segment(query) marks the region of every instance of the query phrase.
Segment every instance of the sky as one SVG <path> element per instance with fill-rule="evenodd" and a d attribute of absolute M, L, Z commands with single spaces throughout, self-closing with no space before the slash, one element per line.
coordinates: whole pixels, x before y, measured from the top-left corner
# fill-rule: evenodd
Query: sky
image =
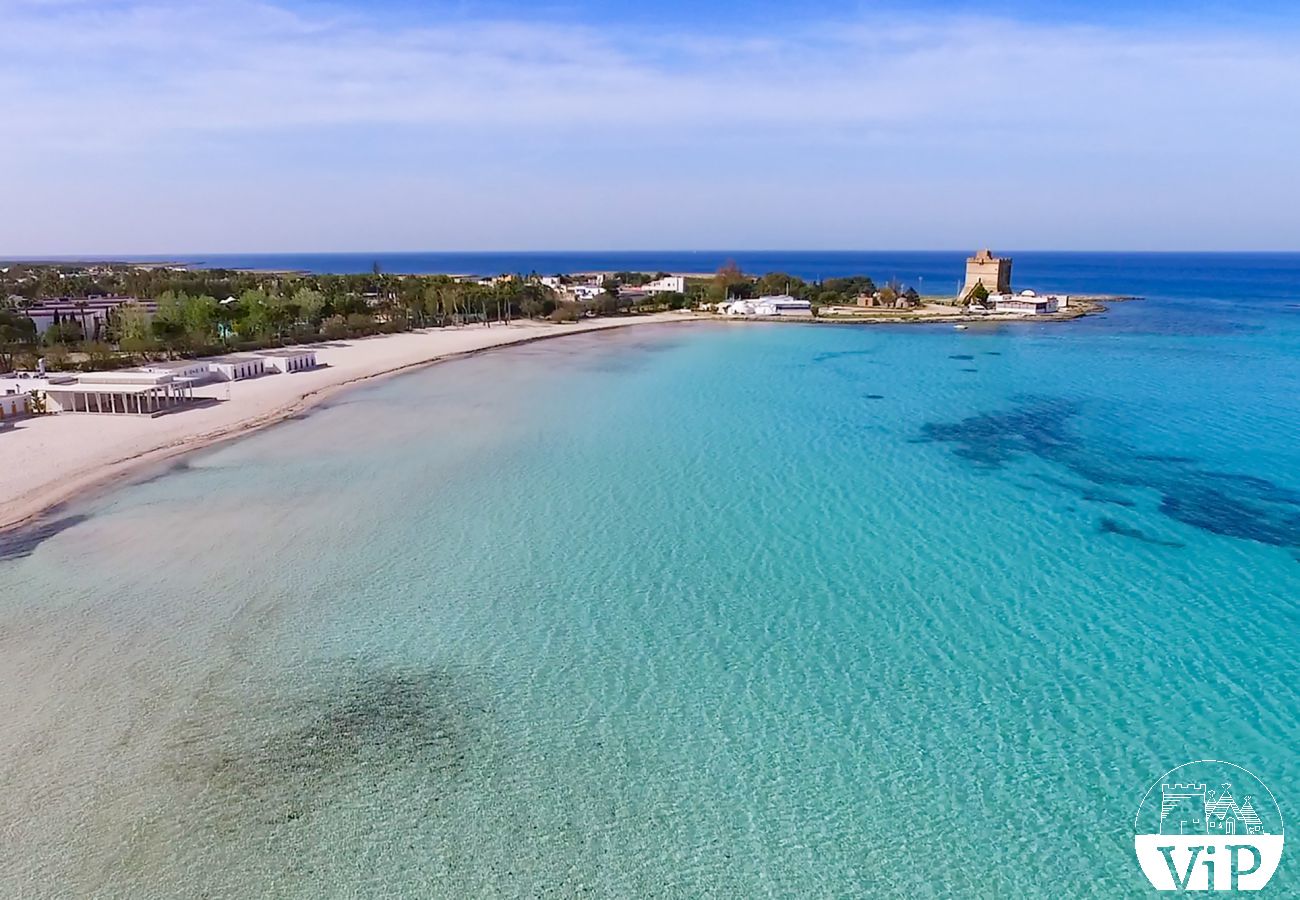
<path fill-rule="evenodd" d="M 0 116 L 0 256 L 369 251 L 624 249 L 895 249 L 1300 250 L 1300 4 L 1194 2 L 802 2 L 710 0 L 431 3 L 414 0 L 0 0 Z"/>

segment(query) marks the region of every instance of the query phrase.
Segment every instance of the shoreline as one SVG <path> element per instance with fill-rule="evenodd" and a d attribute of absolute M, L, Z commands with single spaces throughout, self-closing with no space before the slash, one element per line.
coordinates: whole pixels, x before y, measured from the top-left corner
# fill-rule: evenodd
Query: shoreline
<path fill-rule="evenodd" d="M 3 499 L 0 511 L 0 540 L 39 525 L 70 503 L 127 483 L 140 473 L 190 453 L 245 436 L 283 422 L 350 389 L 420 369 L 489 352 L 577 334 L 587 334 L 644 325 L 662 325 L 714 320 L 691 314 L 656 314 L 628 319 L 595 320 L 571 325 L 530 323 L 526 332 L 511 334 L 508 339 L 457 348 L 436 349 L 429 355 L 386 366 L 381 365 L 354 373 L 335 365 L 313 370 L 320 376 L 338 370 L 336 379 L 325 378 L 318 384 L 268 408 L 198 431 L 189 430 L 108 460 L 89 461 L 69 474 L 61 472 L 22 493 Z M 82 425 L 125 420 L 138 423 L 183 423 L 198 410 L 180 410 L 155 419 L 99 416 L 90 414 L 66 414 L 68 418 Z M 448 333 L 446 337 L 495 337 L 488 328 Z M 16 425 L 42 425 L 61 416 L 35 417 L 17 421 Z M 351 345 L 388 340 L 403 335 L 383 335 L 346 342 Z M 254 381 L 299 377 L 312 372 L 291 375 L 271 375 Z M 224 391 L 228 383 L 204 385 L 204 389 Z M 0 452 L 16 435 L 11 433 L 0 439 Z M 22 471 L 21 459 L 10 471 Z M 427 335 L 433 329 L 406 334 Z M 233 382 L 236 387 L 250 382 Z"/>
<path fill-rule="evenodd" d="M 0 539 L 37 526 L 70 503 L 127 483 L 140 473 L 182 456 L 274 426 L 321 404 L 348 389 L 412 371 L 497 350 L 574 335 L 646 325 L 703 322 L 728 323 L 753 322 L 806 325 L 939 325 L 963 323 L 1065 322 L 1107 310 L 1102 300 L 1121 301 L 1130 297 L 1080 298 L 1084 305 L 1063 315 L 999 317 L 957 314 L 950 316 L 847 316 L 834 318 L 730 317 L 689 313 L 660 313 L 623 319 L 599 319 L 566 325 L 528 321 L 499 327 L 521 329 L 495 341 L 502 332 L 489 329 L 457 330 L 432 329 L 339 342 L 343 347 L 321 352 L 339 354 L 360 346 L 372 349 L 385 346 L 380 342 L 438 340 L 450 346 L 425 348 L 406 359 L 395 356 L 377 358 L 352 370 L 338 363 L 329 363 L 311 372 L 271 376 L 244 382 L 208 384 L 201 388 L 208 400 L 220 400 L 213 392 L 226 392 L 226 400 L 208 408 L 216 422 L 199 423 L 200 410 L 180 410 L 157 419 L 71 414 L 61 430 L 83 434 L 63 436 L 95 445 L 104 436 L 88 426 L 140 428 L 139 423 L 162 422 L 170 434 L 127 435 L 122 451 L 105 460 L 93 458 L 72 461 L 72 466 L 53 466 L 49 476 L 24 492 L 0 499 Z M 275 388 L 294 388 L 252 410 L 250 399 L 229 411 L 238 417 L 217 416 L 232 399 L 228 391 L 268 381 Z M 0 440 L 0 469 L 23 472 L 25 458 L 4 459 L 19 434 L 9 434 Z M 33 426 L 52 426 L 61 416 L 22 419 L 15 423 L 22 431 Z M 277 379 L 297 379 L 311 375 L 316 383 L 308 386 Z"/>

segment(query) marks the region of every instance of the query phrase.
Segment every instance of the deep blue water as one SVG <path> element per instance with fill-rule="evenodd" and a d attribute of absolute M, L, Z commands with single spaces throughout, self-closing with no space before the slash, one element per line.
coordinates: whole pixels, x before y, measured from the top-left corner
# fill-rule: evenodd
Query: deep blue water
<path fill-rule="evenodd" d="M 670 251 L 609 251 L 504 252 L 195 254 L 123 257 L 132 261 L 173 261 L 209 267 L 300 270 L 316 273 L 367 273 L 377 261 L 384 272 L 421 274 L 438 273 L 491 275 L 509 272 L 551 274 L 578 271 L 652 270 L 711 272 L 730 260 L 752 273 L 783 271 L 809 280 L 865 273 L 880 282 L 893 278 L 937 295 L 955 289 L 970 251 Z M 1244 279 L 1252 290 L 1275 288 L 1300 277 L 1300 253 L 1149 253 L 1023 251 L 995 247 L 999 255 L 1014 257 L 1014 279 L 1026 287 L 1113 293 L 1150 293 L 1165 287 L 1184 297 L 1216 297 L 1227 291 L 1235 296 L 1234 285 Z"/>

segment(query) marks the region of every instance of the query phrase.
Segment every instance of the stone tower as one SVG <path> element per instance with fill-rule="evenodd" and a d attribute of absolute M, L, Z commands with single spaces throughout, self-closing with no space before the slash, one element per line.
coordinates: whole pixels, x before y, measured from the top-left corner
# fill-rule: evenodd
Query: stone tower
<path fill-rule="evenodd" d="M 965 299 L 976 285 L 982 283 L 988 294 L 1011 293 L 1011 258 L 995 258 L 989 249 L 981 249 L 973 256 L 967 259 L 965 282 L 961 292 L 961 298 Z"/>

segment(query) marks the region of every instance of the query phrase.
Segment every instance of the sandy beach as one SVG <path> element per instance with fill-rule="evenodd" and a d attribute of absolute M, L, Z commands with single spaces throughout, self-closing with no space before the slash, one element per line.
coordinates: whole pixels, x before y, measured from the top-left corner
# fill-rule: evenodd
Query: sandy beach
<path fill-rule="evenodd" d="M 499 326 L 434 329 L 353 340 L 323 342 L 317 346 L 320 366 L 314 370 L 204 386 L 194 393 L 215 402 L 155 418 L 122 415 L 62 414 L 21 419 L 0 435 L 0 532 L 26 524 L 44 512 L 84 492 L 108 486 L 149 465 L 273 424 L 322 401 L 349 385 L 492 348 L 584 332 L 632 326 L 687 321 L 698 318 L 690 313 L 665 313 L 632 318 L 596 319 L 563 325 L 527 320 Z"/>

